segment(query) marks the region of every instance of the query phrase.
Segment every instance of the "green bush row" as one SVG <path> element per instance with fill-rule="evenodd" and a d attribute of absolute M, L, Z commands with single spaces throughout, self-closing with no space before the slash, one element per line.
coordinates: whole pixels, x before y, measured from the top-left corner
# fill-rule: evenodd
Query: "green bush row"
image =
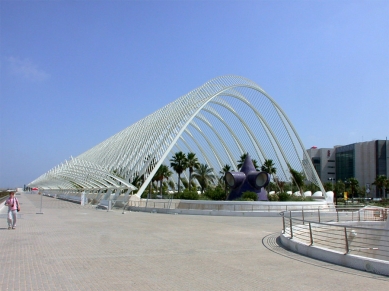
<path fill-rule="evenodd" d="M 268 194 L 268 200 L 271 201 L 313 201 L 313 198 L 309 196 L 306 197 L 302 196 L 291 195 L 287 193 L 283 192 L 275 194 Z"/>
<path fill-rule="evenodd" d="M 196 190 L 189 191 L 188 189 L 184 189 L 180 194 L 176 193 L 173 195 L 174 199 L 191 200 L 203 200 L 226 201 L 226 195 L 225 191 L 222 187 L 218 186 L 217 187 L 208 189 L 200 196 Z M 307 197 L 292 195 L 283 192 L 280 193 L 268 195 L 268 200 L 271 201 L 313 201 L 313 198 L 309 196 Z M 249 191 L 245 191 L 240 198 L 236 199 L 236 201 L 257 201 L 258 197 L 256 193 Z M 151 193 L 150 199 L 156 199 L 158 194 L 156 193 Z M 148 193 L 143 193 L 141 198 L 147 198 Z"/>

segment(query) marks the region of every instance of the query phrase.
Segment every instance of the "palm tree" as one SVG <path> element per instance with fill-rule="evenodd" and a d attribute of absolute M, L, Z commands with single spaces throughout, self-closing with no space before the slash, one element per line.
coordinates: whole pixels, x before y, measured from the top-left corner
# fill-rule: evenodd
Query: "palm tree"
<path fill-rule="evenodd" d="M 173 169 L 178 175 L 178 193 L 180 193 L 180 184 L 182 171 L 183 173 L 187 167 L 186 164 L 186 155 L 181 151 L 174 154 L 174 155 L 170 161 L 171 162 L 170 165 Z"/>
<path fill-rule="evenodd" d="M 382 197 L 380 198 L 384 198 L 384 186 L 385 188 L 389 186 L 389 179 L 387 179 L 385 175 L 380 175 L 376 177 L 374 182 L 372 184 L 376 186 L 379 190 L 379 194 L 381 193 L 383 194 L 379 195 Z M 381 191 L 382 188 L 382 192 Z"/>
<path fill-rule="evenodd" d="M 172 173 L 166 165 L 162 164 L 157 171 L 155 175 L 156 180 L 160 182 L 160 194 L 162 199 L 162 190 L 163 180 L 164 178 L 169 179 L 169 178 L 172 174 Z"/>
<path fill-rule="evenodd" d="M 168 183 L 167 183 L 171 190 L 172 188 L 174 190 L 175 189 L 175 185 L 174 181 L 170 180 L 168 180 Z"/>
<path fill-rule="evenodd" d="M 261 171 L 265 172 L 271 175 L 276 174 L 276 168 L 273 166 L 275 166 L 272 160 L 270 159 L 265 159 L 263 165 L 261 167 Z"/>
<path fill-rule="evenodd" d="M 288 166 L 290 173 L 292 177 L 293 182 L 298 188 L 302 196 L 304 196 L 303 192 L 304 180 L 304 174 L 295 170 L 288 164 Z"/>
<path fill-rule="evenodd" d="M 273 166 L 275 166 L 272 160 L 270 159 L 265 159 L 263 165 L 261 167 L 261 171 L 268 173 L 269 175 L 273 175 L 273 177 L 276 173 L 276 168 Z M 270 182 L 269 185 L 266 187 L 269 188 L 270 186 Z"/>
<path fill-rule="evenodd" d="M 187 155 L 186 163 L 188 168 L 189 168 L 189 191 L 191 190 L 192 178 L 192 174 L 194 170 L 198 168 L 200 164 L 197 158 L 195 153 L 191 152 L 190 151 Z"/>
<path fill-rule="evenodd" d="M 152 188 L 156 187 L 155 186 L 154 183 L 156 180 L 156 176 L 154 175 L 149 183 L 149 193 L 147 198 L 151 198 L 151 194 Z M 153 191 L 154 193 L 154 190 Z"/>
<path fill-rule="evenodd" d="M 239 160 L 237 161 L 238 165 L 237 163 L 237 168 L 240 170 L 243 165 L 244 162 L 247 156 L 247 153 L 245 153 L 241 155 Z M 254 159 L 252 159 L 252 162 L 256 170 L 258 170 L 259 169 L 258 162 Z"/>
<path fill-rule="evenodd" d="M 189 188 L 189 184 L 188 180 L 184 177 L 182 179 L 181 177 L 181 182 L 185 189 L 188 189 Z"/>
<path fill-rule="evenodd" d="M 221 179 L 223 180 L 225 189 L 225 194 L 227 198 L 227 196 L 228 186 L 226 180 L 226 174 L 231 170 L 231 166 L 227 164 L 225 165 L 224 165 L 220 172 L 218 173 L 222 175 Z"/>
<path fill-rule="evenodd" d="M 337 205 L 337 199 L 340 198 L 344 197 L 344 193 L 346 189 L 345 186 L 344 182 L 343 181 L 339 179 L 336 183 L 335 185 L 335 189 L 336 203 Z"/>
<path fill-rule="evenodd" d="M 213 182 L 216 177 L 215 176 L 213 173 L 213 168 L 209 168 L 207 164 L 200 164 L 199 168 L 194 171 L 193 175 L 197 180 L 199 182 L 201 189 L 201 194 L 203 194 L 205 188 L 207 188 L 210 182 Z"/>
<path fill-rule="evenodd" d="M 351 188 L 352 196 L 352 203 L 354 200 L 354 196 L 355 190 L 359 185 L 359 183 L 357 179 L 353 177 L 351 179 L 350 177 L 348 181 L 349 183 Z"/>
<path fill-rule="evenodd" d="M 284 187 L 286 182 L 281 180 L 276 179 L 278 180 L 276 180 L 278 186 L 280 190 L 280 192 L 284 192 Z"/>

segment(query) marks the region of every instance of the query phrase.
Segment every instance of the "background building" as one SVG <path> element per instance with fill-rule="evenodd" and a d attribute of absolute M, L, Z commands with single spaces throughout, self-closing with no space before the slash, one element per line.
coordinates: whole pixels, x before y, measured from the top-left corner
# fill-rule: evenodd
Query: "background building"
<path fill-rule="evenodd" d="M 340 180 L 345 181 L 353 177 L 357 179 L 360 187 L 365 187 L 370 190 L 369 197 L 379 197 L 377 188 L 373 183 L 377 176 L 382 175 L 388 177 L 389 165 L 389 143 L 385 140 L 372 140 L 374 141 L 356 143 L 343 146 L 336 146 L 333 148 L 321 148 L 313 147 L 307 150 L 307 152 L 323 184 L 329 182 L 333 177 L 336 181 Z"/>
<path fill-rule="evenodd" d="M 336 178 L 335 159 L 335 152 L 334 148 L 318 148 L 315 146 L 307 150 L 309 157 L 310 157 L 314 167 L 317 172 L 319 177 L 323 183 L 329 182 L 329 178 L 334 179 Z"/>

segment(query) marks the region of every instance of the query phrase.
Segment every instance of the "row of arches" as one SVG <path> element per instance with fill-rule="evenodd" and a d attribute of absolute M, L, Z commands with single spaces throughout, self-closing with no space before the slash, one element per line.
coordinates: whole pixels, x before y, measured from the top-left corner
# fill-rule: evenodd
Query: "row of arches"
<path fill-rule="evenodd" d="M 291 175 L 288 169 L 292 168 L 303 173 L 307 182 L 315 184 L 325 193 L 322 185 L 305 150 L 302 142 L 292 124 L 279 105 L 261 88 L 253 82 L 245 78 L 237 76 L 224 76 L 213 79 L 111 137 L 75 158 L 65 162 L 44 174 L 32 182 L 27 186 L 48 189 L 91 189 L 126 188 L 132 190 L 136 189 L 131 183 L 136 176 L 146 177 L 136 193 L 140 198 L 160 165 L 169 163 L 170 158 L 176 151 L 195 152 L 200 162 L 209 165 L 217 174 L 225 164 L 229 164 L 233 170 L 237 170 L 237 160 L 243 153 L 250 153 L 251 157 L 262 163 L 267 159 L 273 160 L 277 171 L 277 179 L 290 182 Z"/>

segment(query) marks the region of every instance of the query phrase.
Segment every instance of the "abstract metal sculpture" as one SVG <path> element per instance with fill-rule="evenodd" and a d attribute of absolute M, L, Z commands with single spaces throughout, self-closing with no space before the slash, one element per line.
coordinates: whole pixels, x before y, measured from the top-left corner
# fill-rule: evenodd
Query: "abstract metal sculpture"
<path fill-rule="evenodd" d="M 270 175 L 265 172 L 260 172 L 256 170 L 250 157 L 248 153 L 246 158 L 239 172 L 228 172 L 226 175 L 226 182 L 232 189 L 227 199 L 228 200 L 235 200 L 241 197 L 244 192 L 248 191 L 257 193 L 259 201 L 264 201 L 268 200 L 266 191 L 263 189 L 268 185 L 270 181 Z"/>

